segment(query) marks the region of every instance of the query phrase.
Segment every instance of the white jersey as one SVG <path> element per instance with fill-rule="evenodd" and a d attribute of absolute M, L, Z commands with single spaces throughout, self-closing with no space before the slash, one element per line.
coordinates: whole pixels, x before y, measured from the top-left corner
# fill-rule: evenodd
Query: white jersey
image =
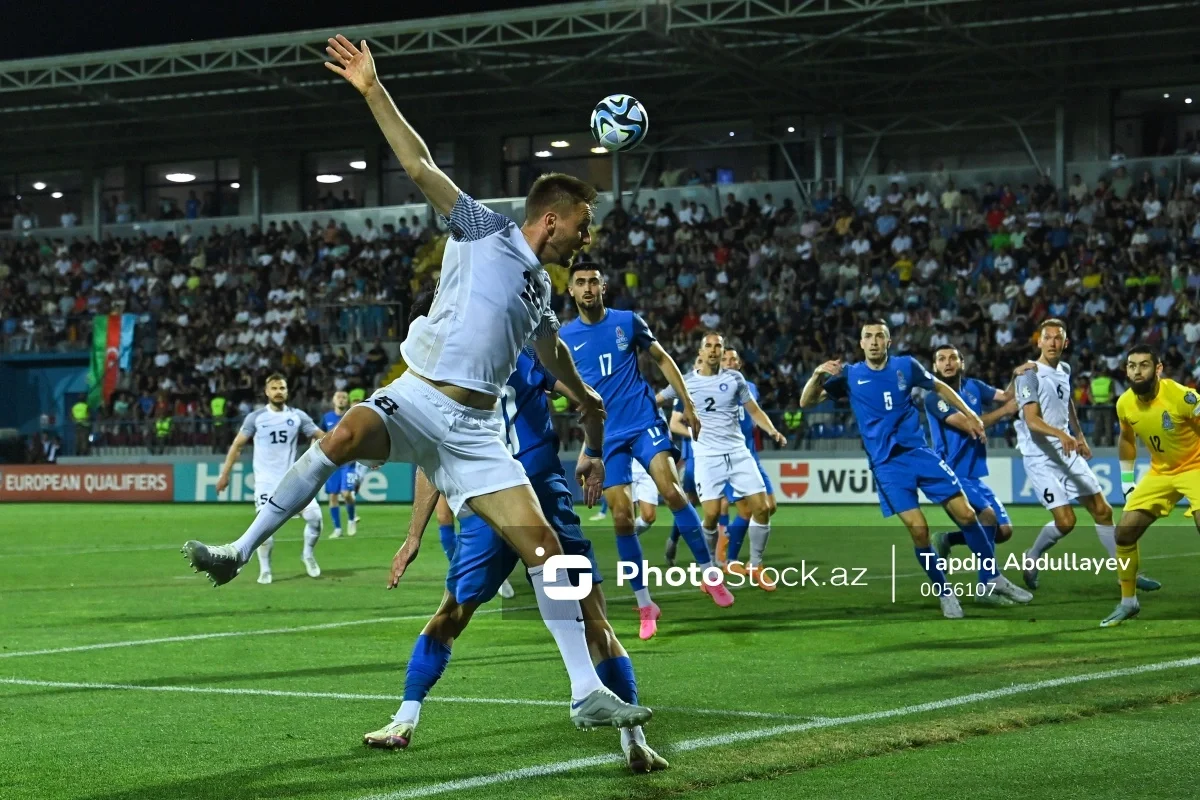
<path fill-rule="evenodd" d="M 700 435 L 693 443 L 694 454 L 698 457 L 732 454 L 748 450 L 741 429 L 739 413 L 745 404 L 753 399 L 743 375 L 735 370 L 722 369 L 709 377 L 694 370 L 684 376 L 684 382 L 694 402 L 697 416 L 701 425 Z M 673 397 L 673 391 L 665 393 Z"/>
<path fill-rule="evenodd" d="M 252 438 L 253 448 L 253 469 L 257 486 L 265 481 L 269 484 L 277 482 L 297 459 L 298 445 L 301 438 L 308 439 L 319 429 L 309 415 L 303 411 L 285 406 L 281 411 L 273 411 L 270 406 L 264 406 L 247 415 L 241 427 L 241 433 Z"/>
<path fill-rule="evenodd" d="M 560 325 L 550 306 L 551 279 L 515 223 L 461 193 L 446 221 L 451 233 L 443 258 L 440 282 L 428 315 L 414 321 L 401 348 L 406 367 L 420 377 L 498 396 L 515 369 L 518 354 L 529 339 L 553 335 Z"/>
<path fill-rule="evenodd" d="M 1036 402 L 1040 408 L 1040 415 L 1045 422 L 1058 429 L 1070 432 L 1071 372 L 1068 364 L 1062 361 L 1055 368 L 1037 361 L 1037 366 L 1017 377 L 1015 384 L 1016 399 L 1020 410 L 1014 425 L 1017 434 L 1018 446 L 1023 456 L 1049 456 L 1061 461 L 1062 455 L 1062 445 L 1058 438 L 1031 432 L 1024 420 L 1024 406 Z"/>

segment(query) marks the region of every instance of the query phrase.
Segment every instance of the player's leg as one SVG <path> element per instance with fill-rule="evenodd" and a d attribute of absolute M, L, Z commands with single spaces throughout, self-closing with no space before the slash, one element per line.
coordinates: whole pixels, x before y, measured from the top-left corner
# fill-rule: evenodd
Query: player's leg
<path fill-rule="evenodd" d="M 682 479 L 681 483 L 685 496 L 694 508 L 700 505 L 695 486 L 694 471 L 694 457 L 681 462 L 682 470 L 677 464 L 677 474 L 680 474 Z M 669 566 L 674 566 L 678 542 L 681 536 L 678 520 L 674 520 L 672 529 L 666 542 L 665 557 Z"/>
<path fill-rule="evenodd" d="M 992 541 L 980 522 L 965 493 L 961 492 L 944 501 L 944 508 L 959 527 L 968 545 L 978 562 L 978 580 L 981 587 L 976 596 L 977 602 L 987 605 L 1007 605 L 1030 602 L 1033 598 L 1031 593 L 1017 586 L 1003 576 L 999 570 Z M 931 499 L 940 499 L 938 489 L 922 483 L 921 488 Z"/>
<path fill-rule="evenodd" d="M 455 517 L 443 495 L 438 499 L 435 510 L 438 526 L 440 543 L 448 561 L 453 561 L 457 543 L 455 528 Z"/>
<path fill-rule="evenodd" d="M 740 498 L 735 495 L 731 485 L 727 484 L 720 500 L 720 510 L 717 528 L 717 535 L 715 543 L 710 543 L 710 548 L 716 565 L 724 570 L 728 560 L 726 556 L 729 546 L 730 509 L 738 505 Z"/>
<path fill-rule="evenodd" d="M 657 505 L 647 500 L 639 500 L 638 505 L 639 516 L 635 522 L 639 534 L 643 533 L 651 528 L 656 521 L 657 513 Z"/>
<path fill-rule="evenodd" d="M 1068 487 L 1073 489 L 1078 496 L 1080 504 L 1086 508 L 1094 520 L 1098 537 L 1111 558 L 1115 558 L 1117 550 L 1116 537 L 1116 527 L 1113 523 L 1113 511 L 1104 494 L 1103 489 L 1091 468 L 1083 458 L 1076 458 L 1069 466 L 1067 481 Z M 1144 575 L 1137 575 L 1137 587 L 1143 591 L 1154 591 L 1161 588 L 1161 582 Z"/>
<path fill-rule="evenodd" d="M 597 512 L 590 517 L 590 521 L 597 521 L 605 519 L 607 515 L 609 507 L 606 499 L 602 495 Z"/>
<path fill-rule="evenodd" d="M 769 476 L 766 471 L 759 458 L 755 454 L 755 460 L 764 483 L 766 491 L 766 500 L 769 515 L 772 517 L 777 513 L 778 507 L 772 483 Z"/>
<path fill-rule="evenodd" d="M 647 640 L 655 634 L 661 611 L 652 600 L 649 589 L 645 584 L 643 565 L 646 563 L 640 541 L 636 531 L 630 484 L 609 486 L 605 491 L 613 524 L 618 557 L 620 561 L 630 565 L 633 571 L 629 579 L 629 584 L 634 594 L 640 617 L 640 637 Z M 613 465 L 614 475 L 605 481 L 623 480 L 624 470 L 629 470 L 629 453 L 615 453 L 606 460 L 606 476 L 609 464 Z"/>
<path fill-rule="evenodd" d="M 324 487 L 328 497 L 329 512 L 333 527 L 331 538 L 340 538 L 342 534 L 341 513 L 340 505 L 344 483 L 346 466 L 337 469 L 327 480 Z"/>
<path fill-rule="evenodd" d="M 711 550 L 704 539 L 710 527 L 715 541 L 715 530 L 719 509 L 710 521 L 702 521 L 695 508 L 686 497 L 670 449 L 669 442 L 664 441 L 654 446 L 649 436 L 644 431 L 633 444 L 633 455 L 642 463 L 653 480 L 664 503 L 670 508 L 681 536 L 692 552 L 695 561 L 702 569 L 712 564 Z M 719 495 L 715 493 L 711 500 L 717 500 Z M 697 472 L 697 484 L 701 480 Z M 706 498 L 701 497 L 702 504 Z"/>
<path fill-rule="evenodd" d="M 723 535 L 729 524 L 729 508 L 734 500 L 732 489 L 733 488 L 727 485 L 724 496 L 720 500 L 720 509 L 718 517 L 718 533 Z"/>
<path fill-rule="evenodd" d="M 775 581 L 768 573 L 763 571 L 763 560 L 770 533 L 770 516 L 766 499 L 766 487 L 757 463 L 748 452 L 727 456 L 729 486 L 735 496 L 743 498 L 743 504 L 750 513 L 750 519 L 747 529 L 750 542 L 750 553 L 745 572 L 750 578 L 752 584 L 767 591 L 775 591 Z M 731 562 L 730 570 L 734 572 L 737 565 Z"/>
<path fill-rule="evenodd" d="M 1062 482 L 1061 467 L 1045 459 L 1025 458 L 1024 464 L 1028 480 L 1035 496 L 1052 517 L 1051 521 L 1045 524 L 1037 535 L 1033 544 L 1022 556 L 1024 582 L 1029 589 L 1036 590 L 1040 580 L 1036 560 L 1073 530 L 1076 523 L 1076 515 L 1070 504 L 1071 497 Z"/>
<path fill-rule="evenodd" d="M 879 492 L 881 507 L 885 517 L 897 515 L 906 527 L 912 540 L 915 554 L 933 589 L 933 593 L 938 597 L 944 618 L 963 618 L 963 611 L 949 584 L 939 559 L 931 546 L 928 523 L 917 502 L 915 485 L 912 489 L 911 498 L 901 485 L 893 484 L 885 495 L 884 490 Z M 876 474 L 877 489 L 881 486 L 878 468 Z M 894 504 L 907 507 L 902 511 L 895 510 Z"/>
<path fill-rule="evenodd" d="M 751 515 L 750 505 L 746 499 L 742 498 L 736 503 L 737 514 L 732 517 L 728 530 L 728 543 L 724 555 L 726 567 L 740 560 L 740 550 L 750 525 Z"/>
<path fill-rule="evenodd" d="M 1135 616 L 1140 612 L 1140 604 L 1137 597 L 1139 558 L 1138 541 L 1159 515 L 1150 509 L 1154 505 L 1142 500 L 1137 508 L 1126 507 L 1121 516 L 1116 533 L 1116 557 L 1121 599 L 1114 611 L 1100 623 L 1101 627 L 1111 627 Z M 1131 493 L 1130 500 L 1134 499 Z"/>
<path fill-rule="evenodd" d="M 304 536 L 304 542 L 302 552 L 302 561 L 309 576 L 315 579 L 321 575 L 321 571 L 314 554 L 314 549 L 322 529 L 323 517 L 319 506 L 314 499 L 304 508 L 301 515 L 305 523 Z"/>
<path fill-rule="evenodd" d="M 233 579 L 259 546 L 312 501 L 321 486 L 340 465 L 355 461 L 382 463 L 388 460 L 395 446 L 397 453 L 413 452 L 413 446 L 403 438 L 398 426 L 390 433 L 383 415 L 400 411 L 399 395 L 391 386 L 379 391 L 375 404 L 363 403 L 351 408 L 334 430 L 307 449 L 279 481 L 274 491 L 243 535 L 231 544 L 211 548 L 195 540 L 186 543 L 182 550 L 196 571 L 205 571 L 216 586 Z M 393 435 L 400 436 L 400 441 L 393 441 Z"/>
<path fill-rule="evenodd" d="M 263 585 L 270 585 L 273 581 L 273 576 L 271 564 L 271 557 L 274 545 L 274 539 L 272 535 L 264 542 L 257 551 L 259 566 L 259 575 L 256 582 Z M 267 501 L 274 489 L 274 485 L 267 484 L 258 480 L 256 475 L 256 487 L 257 491 L 255 500 L 256 514 L 266 505 Z"/>

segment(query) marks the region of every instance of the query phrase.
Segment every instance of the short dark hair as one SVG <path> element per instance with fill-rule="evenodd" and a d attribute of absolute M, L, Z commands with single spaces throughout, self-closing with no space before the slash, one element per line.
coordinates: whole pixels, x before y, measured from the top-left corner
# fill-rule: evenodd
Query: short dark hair
<path fill-rule="evenodd" d="M 957 346 L 950 344 L 942 344 L 933 350 L 931 358 L 935 361 L 938 353 L 944 350 L 952 350 L 958 352 Z"/>
<path fill-rule="evenodd" d="M 268 375 L 264 382 L 264 386 L 272 382 L 278 381 L 282 381 L 286 383 L 287 379 L 283 374 L 276 372 Z"/>
<path fill-rule="evenodd" d="M 890 326 L 886 321 L 880 318 L 875 319 L 870 319 L 864 322 L 863 323 L 860 329 L 860 337 L 861 335 L 862 329 L 872 326 L 882 326 L 887 332 L 890 339 Z"/>
<path fill-rule="evenodd" d="M 412 303 L 408 317 L 407 322 L 409 326 L 418 318 L 422 316 L 427 316 L 431 308 L 435 293 L 432 291 L 425 291 L 415 297 Z"/>
<path fill-rule="evenodd" d="M 591 206 L 595 203 L 598 193 L 593 186 L 575 177 L 562 173 L 547 173 L 539 177 L 533 184 L 526 198 L 526 222 L 532 222 L 551 210 L 569 210 L 581 202 Z"/>
<path fill-rule="evenodd" d="M 1064 335 L 1067 335 L 1067 327 L 1064 321 L 1058 318 L 1048 318 L 1039 325 L 1038 330 L 1039 335 L 1048 327 L 1058 327 L 1063 331 Z"/>
<path fill-rule="evenodd" d="M 596 271 L 600 273 L 601 280 L 605 281 L 604 273 L 599 264 L 593 261 L 586 261 L 574 260 L 569 268 L 569 278 L 573 278 L 576 273 L 582 271 Z"/>
<path fill-rule="evenodd" d="M 1152 364 L 1156 367 L 1160 364 L 1160 359 L 1156 350 L 1147 344 L 1142 343 L 1134 346 L 1127 353 L 1127 359 L 1134 355 L 1143 354 L 1151 356 Z"/>

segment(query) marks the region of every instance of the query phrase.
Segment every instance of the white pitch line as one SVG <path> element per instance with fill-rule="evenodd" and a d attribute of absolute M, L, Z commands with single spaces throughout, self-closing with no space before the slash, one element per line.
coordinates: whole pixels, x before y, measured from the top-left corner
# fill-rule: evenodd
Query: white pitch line
<path fill-rule="evenodd" d="M 195 694 L 343 700 L 382 701 L 403 701 L 403 695 L 328 692 L 316 692 L 225 687 L 126 684 L 54 681 L 14 678 L 0 678 L 0 685 L 95 690 L 138 691 Z M 432 694 L 428 700 L 445 703 L 499 705 L 517 705 L 561 708 L 567 705 L 566 701 L 556 700 L 441 696 Z M 810 716 L 750 711 L 669 707 L 657 707 L 661 711 L 711 716 L 803 720 L 812 720 Z"/>
<path fill-rule="evenodd" d="M 1132 667 L 1045 680 L 949 698 L 927 703 L 841 717 L 818 718 L 805 722 L 684 740 L 664 749 L 667 753 L 697 750 L 809 731 L 906 716 L 960 706 L 1068 685 L 1188 667 L 1200 666 L 1200 656 Z M 622 763 L 624 759 L 616 755 L 604 755 L 547 764 L 362 797 L 357 800 L 408 800 L 527 779 L 543 777 L 595 766 Z"/>
<path fill-rule="evenodd" d="M 426 620 L 431 616 L 431 612 L 424 614 L 382 617 L 279 628 L 218 632 L 146 639 L 96 643 L 85 645 L 12 652 L 0 652 L 0 659 L 35 656 L 171 643 L 252 636 L 297 633 L 392 622 Z M 537 611 L 537 605 L 507 608 L 500 607 L 475 610 L 474 616 L 501 613 L 508 611 Z M 657 597 L 698 593 L 691 588 L 656 592 Z"/>

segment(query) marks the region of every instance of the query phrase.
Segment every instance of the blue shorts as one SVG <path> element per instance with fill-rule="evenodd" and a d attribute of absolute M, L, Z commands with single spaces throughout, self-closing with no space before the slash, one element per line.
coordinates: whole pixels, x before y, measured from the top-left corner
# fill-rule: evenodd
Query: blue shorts
<path fill-rule="evenodd" d="M 682 478 L 682 487 L 685 494 L 690 495 L 696 494 L 695 476 L 694 467 L 694 458 L 689 458 L 684 462 Z"/>
<path fill-rule="evenodd" d="M 752 451 L 757 466 L 764 483 L 766 496 L 774 496 L 773 486 L 769 477 L 756 452 Z M 736 497 L 733 491 L 732 486 L 727 483 L 724 489 L 724 495 L 727 501 L 732 504 L 738 502 L 744 498 Z"/>
<path fill-rule="evenodd" d="M 978 513 L 990 508 L 994 511 L 1000 525 L 1011 525 L 1011 520 L 1004 506 L 995 496 L 991 489 L 980 478 L 960 478 L 960 484 L 972 508 Z"/>
<path fill-rule="evenodd" d="M 457 546 L 446 579 L 446 588 L 459 604 L 471 603 L 482 604 L 494 597 L 500 586 L 520 561 L 515 551 L 477 515 L 461 520 Z M 530 481 L 545 516 L 557 534 L 565 554 L 586 556 L 592 564 L 592 580 L 594 584 L 602 581 L 591 543 L 583 535 L 578 517 L 574 512 L 570 487 L 562 473 L 551 472 L 531 477 Z M 572 575 L 572 583 L 577 585 L 577 577 Z"/>
<path fill-rule="evenodd" d="M 353 469 L 353 464 L 346 464 L 336 469 L 335 471 L 327 480 L 324 487 L 327 494 L 332 495 L 354 490 L 351 485 L 349 476 Z"/>
<path fill-rule="evenodd" d="M 923 447 L 906 451 L 873 468 L 874 477 L 882 513 L 884 518 L 920 507 L 917 490 L 921 489 L 932 502 L 943 504 L 961 492 L 962 488 L 955 474 L 932 450 Z"/>
<path fill-rule="evenodd" d="M 604 489 L 632 484 L 632 460 L 636 458 L 639 463 L 649 471 L 651 461 L 659 452 L 677 453 L 666 428 L 660 419 L 646 428 L 633 431 L 618 437 L 610 437 L 606 435 L 603 450 L 603 458 L 606 475 Z"/>

